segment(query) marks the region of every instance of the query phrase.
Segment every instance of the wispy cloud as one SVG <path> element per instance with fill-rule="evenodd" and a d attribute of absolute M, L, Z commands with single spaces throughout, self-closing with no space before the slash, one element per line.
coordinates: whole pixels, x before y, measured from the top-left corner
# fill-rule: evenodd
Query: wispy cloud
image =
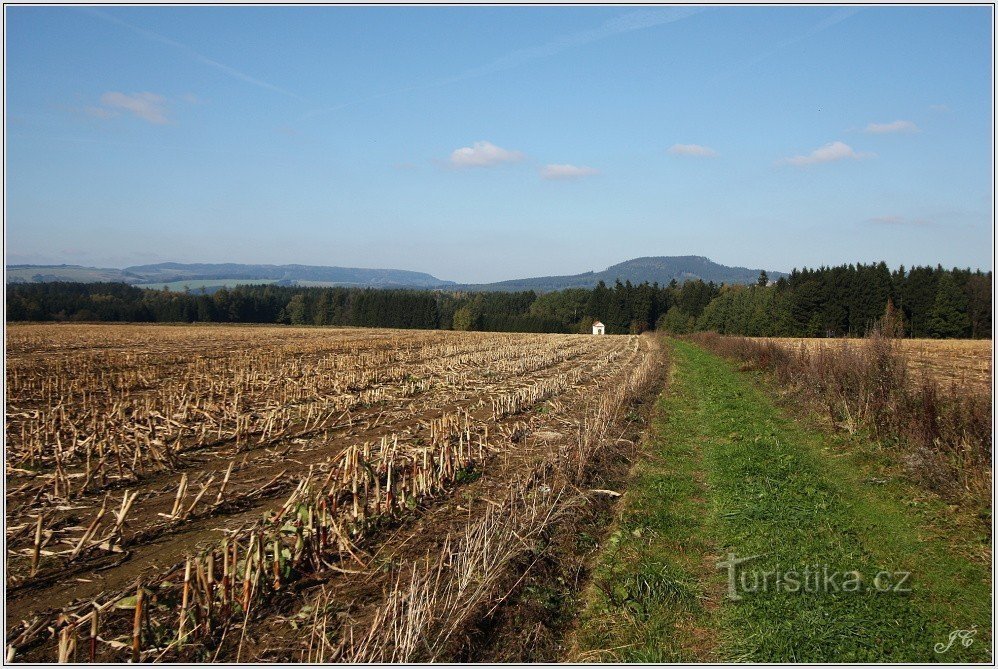
<path fill-rule="evenodd" d="M 452 152 L 449 160 L 451 165 L 458 168 L 477 167 L 489 167 L 522 160 L 524 156 L 521 152 L 504 149 L 486 141 L 477 141 L 470 147 L 458 148 Z"/>
<path fill-rule="evenodd" d="M 852 147 L 840 141 L 833 141 L 805 155 L 794 156 L 782 159 L 779 163 L 797 166 L 806 166 L 850 159 L 854 160 L 872 157 L 876 154 L 855 151 Z"/>
<path fill-rule="evenodd" d="M 599 170 L 591 167 L 583 166 L 577 166 L 569 164 L 547 164 L 541 171 L 542 178 L 546 180 L 577 180 L 585 177 L 600 174 Z"/>
<path fill-rule="evenodd" d="M 305 100 L 301 96 L 260 79 L 251 76 L 235 68 L 208 57 L 185 44 L 159 34 L 124 21 L 107 13 L 93 9 L 88 9 L 89 13 L 111 23 L 121 26 L 148 40 L 164 44 L 180 51 L 189 57 L 223 73 L 232 78 L 270 91 L 275 92 L 300 100 Z"/>
<path fill-rule="evenodd" d="M 567 50 L 610 38 L 615 36 L 679 21 L 704 10 L 693 7 L 673 7 L 650 10 L 640 10 L 627 13 L 609 20 L 595 28 L 561 36 L 547 43 L 514 51 L 487 64 L 443 81 L 449 83 L 482 76 L 520 66 L 538 59 L 550 57 Z"/>
<path fill-rule="evenodd" d="M 912 133 L 916 133 L 920 131 L 915 123 L 907 120 L 896 120 L 896 121 L 885 123 L 869 123 L 864 130 L 866 133 L 875 134 Z"/>
<path fill-rule="evenodd" d="M 706 146 L 695 144 L 675 144 L 668 149 L 669 154 L 681 156 L 706 157 L 714 157 L 718 155 L 716 151 Z"/>
<path fill-rule="evenodd" d="M 149 92 L 134 93 L 130 95 L 119 92 L 106 92 L 100 97 L 100 107 L 89 106 L 83 111 L 92 116 L 105 119 L 119 115 L 122 112 L 127 112 L 150 123 L 158 125 L 168 124 L 170 120 L 168 116 L 167 99 L 163 96 Z"/>
<path fill-rule="evenodd" d="M 923 219 L 910 219 L 899 216 L 890 215 L 888 216 L 880 216 L 867 219 L 867 223 L 883 226 L 896 226 L 919 227 L 924 227 L 930 225 L 930 221 Z"/>
<path fill-rule="evenodd" d="M 104 107 L 96 106 L 90 106 L 83 108 L 83 112 L 92 117 L 102 119 L 109 119 L 118 115 L 118 112 Z"/>
<path fill-rule="evenodd" d="M 952 110 L 950 108 L 947 104 L 933 104 L 928 108 L 932 111 L 940 113 L 946 113 Z"/>
<path fill-rule="evenodd" d="M 565 51 L 616 36 L 679 21 L 704 11 L 701 7 L 670 7 L 651 10 L 640 10 L 627 13 L 606 21 L 598 27 L 561 36 L 547 43 L 514 51 L 483 65 L 453 76 L 426 83 L 410 85 L 332 106 L 307 112 L 303 119 L 337 111 L 352 106 L 403 93 L 434 88 L 478 78 L 524 65 L 536 60 L 553 56 Z"/>

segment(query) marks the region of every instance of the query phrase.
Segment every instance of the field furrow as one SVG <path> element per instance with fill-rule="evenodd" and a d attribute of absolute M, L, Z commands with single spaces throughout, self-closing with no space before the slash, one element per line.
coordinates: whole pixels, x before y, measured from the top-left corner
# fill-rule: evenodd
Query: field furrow
<path fill-rule="evenodd" d="M 191 648 L 225 648 L 216 632 L 252 610 L 242 629 L 287 628 L 282 620 L 259 612 L 303 604 L 285 588 L 278 606 L 273 595 L 284 581 L 318 577 L 324 592 L 334 592 L 339 575 L 356 573 L 362 563 L 372 593 L 383 587 L 383 565 L 360 556 L 389 555 L 408 564 L 418 556 L 404 551 L 444 541 L 455 523 L 468 523 L 468 509 L 451 501 L 455 492 L 487 500 L 475 506 L 487 510 L 510 494 L 510 483 L 561 467 L 580 436 L 586 407 L 646 367 L 655 346 L 643 338 L 383 331 L 253 328 L 88 327 L 30 326 L 8 329 L 7 481 L 8 605 L 7 629 L 15 656 L 51 660 L 70 651 L 80 660 L 86 620 L 100 619 L 102 643 L 88 647 L 93 659 L 127 659 L 131 646 L 127 624 L 131 610 L 118 611 L 139 582 L 154 600 L 138 652 L 143 659 L 192 657 Z M 191 558 L 202 571 L 206 613 L 189 615 L 196 644 L 155 641 L 165 633 L 164 605 L 176 615 L 174 598 Z M 214 566 L 253 582 L 238 598 L 234 582 L 226 581 L 224 595 Z M 298 508 L 290 536 L 280 526 Z M 276 653 L 262 646 L 249 651 L 262 658 Z M 260 574 L 274 562 L 272 584 Z M 63 623 L 39 628 L 43 620 Z"/>

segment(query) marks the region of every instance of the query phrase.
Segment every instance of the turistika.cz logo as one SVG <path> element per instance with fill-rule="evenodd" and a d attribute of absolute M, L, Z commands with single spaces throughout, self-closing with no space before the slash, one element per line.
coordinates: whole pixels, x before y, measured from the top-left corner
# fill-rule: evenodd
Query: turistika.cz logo
<path fill-rule="evenodd" d="M 835 569 L 827 565 L 811 565 L 800 568 L 782 569 L 779 565 L 769 570 L 756 570 L 738 567 L 763 555 L 739 557 L 734 553 L 729 553 L 726 559 L 717 563 L 718 569 L 727 569 L 728 581 L 728 598 L 737 602 L 747 594 L 774 593 L 853 593 L 870 591 L 902 594 L 911 592 L 910 571 L 882 571 L 866 575 L 857 570 L 845 571 Z"/>

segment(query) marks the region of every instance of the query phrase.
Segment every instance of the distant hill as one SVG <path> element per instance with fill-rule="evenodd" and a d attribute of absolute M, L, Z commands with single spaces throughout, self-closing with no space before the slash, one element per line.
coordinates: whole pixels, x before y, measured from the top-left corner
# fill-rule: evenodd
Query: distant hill
<path fill-rule="evenodd" d="M 637 258 L 620 263 L 599 272 L 508 280 L 494 283 L 460 285 L 425 273 L 404 270 L 348 268 L 327 266 L 218 263 L 164 263 L 134 266 L 123 269 L 86 267 L 75 265 L 8 265 L 7 283 L 30 283 L 60 281 L 83 282 L 112 281 L 153 288 L 167 287 L 172 290 L 201 289 L 211 292 L 223 286 L 272 283 L 279 285 L 433 289 L 480 291 L 528 291 L 545 292 L 570 288 L 591 288 L 601 280 L 610 286 L 618 279 L 638 284 L 646 281 L 665 285 L 674 279 L 678 282 L 701 279 L 707 282 L 734 284 L 751 284 L 757 280 L 761 270 L 721 265 L 701 256 L 665 256 Z M 769 277 L 774 281 L 785 273 L 767 270 Z"/>
<path fill-rule="evenodd" d="M 129 267 L 122 270 L 63 265 L 51 266 L 13 265 L 7 266 L 7 282 L 40 282 L 63 281 L 85 282 L 102 281 L 121 281 L 140 286 L 183 288 L 183 282 L 191 282 L 191 288 L 209 287 L 242 283 L 274 283 L 284 285 L 350 286 L 388 288 L 434 288 L 450 286 L 453 282 L 441 280 L 426 273 L 392 269 L 370 269 L 299 265 L 261 265 L 228 263 L 214 264 L 170 262 Z"/>
<path fill-rule="evenodd" d="M 99 268 L 65 264 L 61 265 L 6 265 L 6 283 L 37 283 L 58 281 L 81 282 L 132 282 L 140 278 L 124 270 L 112 268 Z"/>
<path fill-rule="evenodd" d="M 617 279 L 639 284 L 645 281 L 665 285 L 674 279 L 679 283 L 689 280 L 701 279 L 706 282 L 734 284 L 750 284 L 756 282 L 761 270 L 721 265 L 701 256 L 661 256 L 636 258 L 612 266 L 601 272 L 588 272 L 574 275 L 541 277 L 511 280 L 487 284 L 477 284 L 452 286 L 456 289 L 487 291 L 551 291 L 569 288 L 591 288 L 601 280 L 611 286 Z M 787 274 L 767 269 L 767 275 L 773 281 Z"/>

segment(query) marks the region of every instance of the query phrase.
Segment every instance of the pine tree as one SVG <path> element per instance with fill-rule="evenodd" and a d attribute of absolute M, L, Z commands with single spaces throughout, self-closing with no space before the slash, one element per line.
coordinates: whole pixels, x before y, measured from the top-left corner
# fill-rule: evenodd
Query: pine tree
<path fill-rule="evenodd" d="M 966 313 L 966 296 L 957 285 L 951 273 L 943 272 L 939 278 L 935 300 L 928 322 L 928 329 L 931 336 L 941 338 L 957 338 L 966 336 L 970 323 Z"/>
<path fill-rule="evenodd" d="M 991 326 L 991 273 L 984 274 L 978 271 L 968 276 L 964 289 L 968 299 L 968 307 L 967 311 L 971 326 L 970 336 L 973 338 L 986 337 L 990 334 Z"/>

